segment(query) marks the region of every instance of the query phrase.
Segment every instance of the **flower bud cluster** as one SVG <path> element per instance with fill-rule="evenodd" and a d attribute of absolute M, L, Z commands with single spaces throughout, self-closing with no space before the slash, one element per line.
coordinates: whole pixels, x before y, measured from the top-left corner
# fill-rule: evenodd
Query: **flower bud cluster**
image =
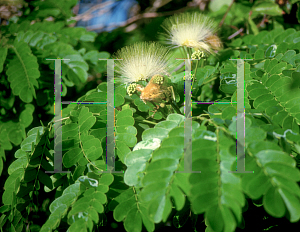
<path fill-rule="evenodd" d="M 191 56 L 192 59 L 200 59 L 204 57 L 205 56 L 203 52 L 199 50 L 195 51 Z"/>
<path fill-rule="evenodd" d="M 153 83 L 161 85 L 164 83 L 164 77 L 158 74 L 156 75 L 154 75 L 151 80 Z"/>
<path fill-rule="evenodd" d="M 131 83 L 127 88 L 127 92 L 129 96 L 130 96 L 136 92 L 136 88 L 137 84 L 135 83 Z"/>
<path fill-rule="evenodd" d="M 195 74 L 191 74 L 191 79 L 192 81 L 195 77 Z M 184 75 L 183 80 L 185 80 L 185 76 Z"/>

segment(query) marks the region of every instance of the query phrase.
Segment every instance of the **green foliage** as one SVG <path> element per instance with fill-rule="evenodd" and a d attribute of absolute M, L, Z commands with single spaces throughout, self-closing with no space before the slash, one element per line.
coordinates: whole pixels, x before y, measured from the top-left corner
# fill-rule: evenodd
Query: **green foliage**
<path fill-rule="evenodd" d="M 103 82 L 75 100 L 100 102 L 105 104 L 69 104 L 62 109 L 61 142 L 55 137 L 54 122 L 41 118 L 41 127 L 36 120 L 37 109 L 42 110 L 39 114 L 53 113 L 53 98 L 51 91 L 54 79 L 47 74 L 54 71 L 54 62 L 46 59 L 59 57 L 70 60 L 62 60 L 62 96 L 68 95 L 67 87 L 80 86 L 85 83 L 89 74 L 106 71 L 106 65 L 97 59 L 110 58 L 110 53 L 86 49 L 85 42 L 93 42 L 96 35 L 81 28 L 68 27 L 67 19 L 71 16 L 70 8 L 76 1 L 66 1 L 59 6 L 53 1 L 36 1 L 31 4 L 41 9 L 33 10 L 26 19 L 21 18 L 16 22 L 0 28 L 3 35 L 0 50 L 0 70 L 2 75 L 1 84 L 5 89 L 1 96 L 0 148 L 0 171 L 5 170 L 8 178 L 3 179 L 4 188 L 0 210 L 0 227 L 4 231 L 23 231 L 28 227 L 33 231 L 83 231 L 110 230 L 107 215 L 112 214 L 111 220 L 122 224 L 127 232 L 155 231 L 156 226 L 172 221 L 175 227 L 185 229 L 189 221 L 194 231 L 200 231 L 201 216 L 208 232 L 231 232 L 251 228 L 251 219 L 245 213 L 254 204 L 256 212 L 262 210 L 261 221 L 267 217 L 274 218 L 273 225 L 284 217 L 292 224 L 300 221 L 300 158 L 300 47 L 299 32 L 293 28 L 278 27 L 271 30 L 259 30 L 254 22 L 263 13 L 275 18 L 282 9 L 272 1 L 257 1 L 252 5 L 239 1 L 233 5 L 227 19 L 237 25 L 245 19 L 250 33 L 233 40 L 216 56 L 212 55 L 192 64 L 192 102 L 201 101 L 212 104 L 192 104 L 192 122 L 190 147 L 192 154 L 191 160 L 187 159 L 185 152 L 184 79 L 184 66 L 172 74 L 166 85 L 172 85 L 177 99 L 161 108 L 151 117 L 157 105 L 151 102 L 144 103 L 138 94 L 127 95 L 126 86 L 115 82 L 114 107 L 115 138 L 114 173 L 107 166 L 107 82 Z M 237 61 L 232 59 L 246 59 L 244 66 L 245 147 L 245 170 L 251 173 L 237 173 L 236 147 L 237 125 L 237 86 Z M 62 173 L 53 173 L 56 160 L 55 147 L 62 145 Z M 7 157 L 4 152 L 14 149 L 14 158 L 5 169 L 3 163 Z M 251 18 L 242 14 L 235 18 L 234 14 L 244 9 L 254 12 Z M 268 230 L 265 226 L 253 221 L 255 231 Z M 58 20 L 52 23 L 41 19 L 54 15 Z M 211 14 L 220 15 L 228 5 L 224 3 L 223 7 Z M 186 172 L 191 165 L 193 172 Z M 40 21 L 29 24 L 35 18 Z"/>
<path fill-rule="evenodd" d="M 38 70 L 38 66 L 36 57 L 32 55 L 29 46 L 24 42 L 18 42 L 16 39 L 13 48 L 16 55 L 12 61 L 8 65 L 6 74 L 7 74 L 13 94 L 20 97 L 23 102 L 28 103 L 32 102 L 33 97 L 36 98 L 36 93 L 34 87 L 39 88 L 37 80 L 40 76 L 40 74 Z M 24 86 L 18 84 L 21 82 L 24 82 Z"/>
<path fill-rule="evenodd" d="M 0 126 L 1 130 L 0 143 L 0 174 L 3 169 L 3 160 L 5 160 L 5 151 L 11 150 L 14 146 L 18 146 L 26 136 L 26 131 L 32 127 L 33 120 L 37 110 L 39 108 L 40 119 L 47 123 L 50 121 L 53 114 L 54 60 L 46 60 L 59 58 L 70 59 L 61 61 L 62 67 L 62 97 L 67 96 L 67 88 L 74 86 L 81 89 L 83 84 L 87 82 L 88 75 L 92 75 L 106 71 L 106 65 L 97 59 L 110 57 L 110 53 L 93 50 L 87 51 L 83 44 L 89 42 L 94 42 L 97 34 L 93 32 L 87 32 L 85 28 L 80 28 L 68 27 L 68 19 L 72 16 L 71 8 L 78 2 L 73 0 L 64 2 L 58 5 L 54 2 L 35 1 L 31 2 L 32 6 L 39 7 L 34 9 L 25 16 L 18 18 L 16 22 L 10 21 L 9 25 L 1 27 L 0 65 L 1 79 L 1 105 Z M 55 16 L 57 21 L 48 21 L 44 19 L 50 16 Z"/>

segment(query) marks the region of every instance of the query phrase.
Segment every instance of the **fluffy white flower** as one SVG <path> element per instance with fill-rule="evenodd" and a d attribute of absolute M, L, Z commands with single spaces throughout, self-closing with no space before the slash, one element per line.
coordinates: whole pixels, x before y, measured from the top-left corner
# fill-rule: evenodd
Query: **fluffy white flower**
<path fill-rule="evenodd" d="M 127 46 L 119 50 L 114 57 L 121 60 L 116 62 L 116 67 L 115 71 L 121 76 L 120 81 L 127 84 L 130 83 L 148 79 L 157 74 L 167 75 L 169 68 L 168 61 L 170 57 L 167 48 L 157 43 L 153 42 L 142 42 L 129 46 Z"/>
<path fill-rule="evenodd" d="M 213 49 L 218 49 L 222 47 L 222 44 L 220 40 L 215 34 L 217 30 L 217 26 L 213 20 L 206 16 L 198 12 L 190 13 L 191 12 L 187 12 L 172 16 L 164 20 L 162 26 L 166 32 L 164 35 L 166 42 L 173 47 L 179 47 L 184 46 L 211 53 Z"/>

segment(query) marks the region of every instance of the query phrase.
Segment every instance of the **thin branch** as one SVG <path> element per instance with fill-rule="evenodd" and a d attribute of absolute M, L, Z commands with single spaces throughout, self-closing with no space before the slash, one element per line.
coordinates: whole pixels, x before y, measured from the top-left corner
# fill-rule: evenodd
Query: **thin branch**
<path fill-rule="evenodd" d="M 144 120 L 134 119 L 139 122 L 143 122 L 151 124 L 156 125 L 157 123 L 147 120 Z"/>
<path fill-rule="evenodd" d="M 219 24 L 219 26 L 220 28 L 223 24 L 228 13 L 232 6 L 235 1 L 236 0 L 232 0 L 232 1 L 228 8 L 221 21 Z"/>
<path fill-rule="evenodd" d="M 239 30 L 239 28 L 233 25 L 228 25 L 235 30 Z"/>
<path fill-rule="evenodd" d="M 149 12 L 141 14 L 139 14 L 130 18 L 124 22 L 122 23 L 118 23 L 110 24 L 108 28 L 107 26 L 107 29 L 115 27 L 123 27 L 127 26 L 132 23 L 141 19 L 148 18 L 153 18 L 167 16 L 182 12 L 187 11 L 185 10 L 190 9 L 194 7 L 188 7 L 188 6 L 177 10 L 166 12 L 158 12 L 160 13 L 154 12 Z M 97 27 L 87 27 L 85 28 L 89 31 L 94 30 L 99 30 L 104 28 L 104 26 L 101 26 Z"/>
<path fill-rule="evenodd" d="M 90 9 L 83 13 L 71 18 L 71 20 L 74 20 L 78 21 L 82 19 L 85 20 L 83 19 L 87 20 L 85 19 L 89 20 L 86 18 L 90 18 L 94 17 L 90 14 L 94 11 L 101 8 L 105 7 L 114 3 L 114 1 L 108 1 L 104 3 L 97 4 L 91 7 Z"/>
<path fill-rule="evenodd" d="M 266 17 L 266 15 L 265 13 L 262 20 L 258 25 L 257 23 L 257 28 L 258 28 L 264 25 L 264 23 L 268 21 Z"/>
<path fill-rule="evenodd" d="M 231 25 L 229 25 L 231 28 L 237 31 L 239 30 L 239 28 L 235 26 Z M 243 36 L 245 34 L 241 32 L 240 35 Z"/>
<path fill-rule="evenodd" d="M 239 34 L 241 34 L 243 32 L 244 28 L 242 28 L 240 29 L 227 38 L 229 40 L 233 38 Z"/>
<path fill-rule="evenodd" d="M 167 4 L 171 1 L 173 0 L 155 0 L 153 3 L 153 4 L 151 8 L 148 8 L 150 9 L 145 11 L 149 12 L 154 12 L 158 9 Z"/>

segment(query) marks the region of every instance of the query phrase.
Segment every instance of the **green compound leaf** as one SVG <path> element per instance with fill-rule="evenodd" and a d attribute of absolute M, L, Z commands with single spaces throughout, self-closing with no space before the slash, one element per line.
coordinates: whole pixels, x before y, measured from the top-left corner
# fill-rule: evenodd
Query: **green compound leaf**
<path fill-rule="evenodd" d="M 38 178 L 40 181 L 42 183 L 50 189 L 54 188 L 53 187 L 53 184 L 51 179 L 45 172 L 41 171 L 38 174 Z"/>
<path fill-rule="evenodd" d="M 281 53 L 285 53 L 288 49 L 289 44 L 285 42 L 280 43 L 277 47 L 276 51 L 276 55 L 280 54 Z"/>
<path fill-rule="evenodd" d="M 128 189 L 123 192 L 114 199 L 118 204 L 117 205 L 114 209 L 113 215 L 115 220 L 119 222 L 123 220 L 124 220 L 124 227 L 129 231 L 142 231 L 142 223 L 146 227 L 147 231 L 152 232 L 155 228 L 154 223 L 149 217 L 149 215 L 147 211 L 148 205 L 144 204 L 145 203 L 139 202 L 139 203 L 135 200 L 137 196 L 135 194 L 134 189 Z"/>
<path fill-rule="evenodd" d="M 130 126 L 134 125 L 134 121 L 133 117 L 129 116 L 125 117 L 120 117 L 118 118 L 116 123 L 117 127 L 122 126 Z"/>
<path fill-rule="evenodd" d="M 282 62 L 277 64 L 277 59 L 273 65 L 273 68 L 269 69 L 270 63 L 267 67 L 268 71 L 271 75 L 267 78 L 264 78 L 262 84 L 258 82 L 252 82 L 247 85 L 247 89 L 249 92 L 249 97 L 255 100 L 253 104 L 255 108 L 266 112 L 267 115 L 276 123 L 282 127 L 287 129 L 294 128 L 293 124 L 297 122 L 299 123 L 299 104 L 300 93 L 299 88 L 292 92 L 290 89 L 290 85 L 293 80 L 289 77 L 285 76 L 281 74 L 282 70 L 286 68 L 286 63 Z"/>
<path fill-rule="evenodd" d="M 65 167 L 67 168 L 71 167 L 77 163 L 83 156 L 82 150 L 79 148 L 74 148 L 70 150 L 64 154 L 62 161 Z"/>
<path fill-rule="evenodd" d="M 175 214 L 173 221 L 176 227 L 183 226 L 189 217 L 195 222 L 198 214 L 204 214 L 207 231 L 232 232 L 243 226 L 243 212 L 247 207 L 245 197 L 260 202 L 255 205 L 264 207 L 266 213 L 274 217 L 287 217 L 290 222 L 296 222 L 300 220 L 299 156 L 300 95 L 298 82 L 300 70 L 300 33 L 294 29 L 277 28 L 271 31 L 261 31 L 254 35 L 245 35 L 233 41 L 229 46 L 239 48 L 228 48 L 220 52 L 217 65 L 217 58 L 208 58 L 203 68 L 198 68 L 193 94 L 203 101 L 216 101 L 211 105 L 193 105 L 192 140 L 192 160 L 186 159 L 184 116 L 176 114 L 168 115 L 166 121 L 158 112 L 153 119 L 144 120 L 154 107 L 151 103 L 143 103 L 138 95 L 126 96 L 126 88 L 116 85 L 115 91 L 117 104 L 124 105 L 115 109 L 115 170 L 126 170 L 125 173 L 104 174 L 106 167 L 105 155 L 107 114 L 106 110 L 107 86 L 104 82 L 77 100 L 92 101 L 102 104 L 69 105 L 62 111 L 62 129 L 63 165 L 71 174 L 59 173 L 45 174 L 44 170 L 53 170 L 54 148 L 53 129 L 50 136 L 43 136 L 53 122 L 44 127 L 34 128 L 26 134 L 26 130 L 34 120 L 33 114 L 35 109 L 32 104 L 22 104 L 14 109 L 14 102 L 18 101 L 13 92 L 1 102 L 2 108 L 0 113 L 4 120 L 0 122 L 0 172 L 4 171 L 5 151 L 22 144 L 15 154 L 15 159 L 7 169 L 9 176 L 4 186 L 3 200 L 4 206 L 0 208 L 2 224 L 7 224 L 18 232 L 26 223 L 26 213 L 32 205 L 31 197 L 43 188 L 47 192 L 53 191 L 56 201 L 51 204 L 51 212 L 46 222 L 38 231 L 53 231 L 62 229 L 61 219 L 69 224 L 69 231 L 95 231 L 94 225 L 105 225 L 107 209 L 112 210 L 115 220 L 122 221 L 127 231 L 155 231 L 155 223 L 165 223 Z M 85 34 L 83 29 L 62 29 L 66 23 L 37 22 L 31 25 L 29 21 L 22 23 L 22 28 L 12 22 L 6 29 L 16 37 L 15 43 L 27 43 L 34 53 L 41 54 L 42 59 L 55 55 L 62 57 L 73 54 L 84 57 L 68 64 L 63 63 L 63 91 L 74 84 L 71 80 L 76 80 L 78 85 L 85 77 L 84 73 L 80 79 L 77 75 L 86 70 L 85 60 L 91 64 L 90 71 L 105 70 L 105 61 L 98 61 L 100 54 L 97 50 L 86 53 L 85 47 L 76 52 L 78 41 L 93 41 L 94 34 Z M 236 154 L 236 100 L 245 102 L 245 168 L 253 173 L 228 173 L 237 169 Z M 244 99 L 237 99 L 237 88 L 230 86 L 229 77 L 236 82 L 237 63 L 229 58 L 254 58 L 245 62 L 245 82 Z M 181 73 L 172 78 L 180 107 L 185 107 L 182 101 L 183 87 L 179 89 L 185 74 Z M 46 107 L 48 92 L 43 93 L 44 84 L 37 93 L 38 106 Z M 3 58 L 2 66 L 7 69 L 14 56 L 13 50 Z M 229 12 L 227 20 L 240 23 L 249 17 L 235 17 Z M 233 6 L 233 11 L 250 12 L 250 6 L 239 8 L 239 3 Z M 41 9 L 39 16 L 51 15 L 51 10 Z M 252 25 L 256 31 L 256 18 L 259 13 L 254 11 Z M 12 113 L 17 115 L 16 121 L 5 121 Z M 190 165 L 189 160 L 192 164 L 192 170 L 202 173 L 191 173 L 185 169 Z M 215 79 L 221 77 L 220 89 L 224 92 L 216 91 L 219 85 Z M 274 28 L 281 26 L 274 17 Z M 81 70 L 75 75 L 74 67 Z M 17 210 L 11 212 L 14 203 Z M 92 67 L 100 64 L 101 68 Z M 102 54 L 106 59 L 108 54 Z M 113 188 L 108 188 L 113 182 Z M 205 83 L 202 87 L 196 86 Z"/>
<path fill-rule="evenodd" d="M 125 177 L 127 175 L 127 171 L 129 170 L 128 175 L 131 175 L 135 177 L 135 182 L 129 183 L 138 186 L 144 186 L 141 195 L 142 202 L 143 202 L 150 206 L 148 210 L 150 217 L 150 219 L 157 223 L 162 220 L 166 220 L 171 211 L 172 204 L 170 200 L 171 195 L 175 199 L 176 207 L 179 211 L 183 207 L 185 200 L 184 194 L 182 192 L 177 186 L 185 190 L 187 189 L 186 184 L 186 179 L 184 182 L 185 175 L 180 174 L 176 174 L 173 183 L 170 183 L 170 192 L 166 196 L 166 192 L 167 183 L 174 174 L 174 171 L 179 163 L 178 159 L 182 157 L 183 143 L 179 143 L 175 141 L 172 145 L 163 142 L 168 139 L 167 134 L 172 132 L 172 127 L 174 131 L 182 121 L 181 115 L 171 114 L 173 115 L 169 115 L 168 120 L 160 123 L 155 126 L 154 130 L 158 129 L 162 132 L 164 129 L 166 134 L 162 137 L 160 139 L 156 138 L 149 139 L 146 133 L 150 133 L 145 131 L 142 136 L 144 142 L 140 142 L 135 148 L 137 149 L 127 155 L 125 164 L 129 167 L 128 168 L 125 173 Z M 145 166 L 145 161 L 149 160 L 152 155 L 152 160 L 148 167 Z M 160 147 L 160 140 L 164 140 Z M 174 136 L 170 141 L 174 142 Z M 125 179 L 130 181 L 130 177 Z M 179 138 L 183 141 L 183 137 Z M 143 171 L 146 173 L 144 177 Z"/>
<path fill-rule="evenodd" d="M 24 169 L 20 168 L 18 169 L 16 169 L 7 179 L 4 186 L 5 190 L 2 197 L 2 200 L 5 205 L 11 205 L 14 194 L 11 193 L 14 192 L 15 192 L 15 186 L 18 186 L 20 182 L 20 179 L 23 177 L 24 173 Z"/>
<path fill-rule="evenodd" d="M 22 124 L 26 129 L 30 124 L 31 126 L 32 120 L 33 122 L 33 117 L 32 115 L 34 111 L 34 106 L 30 104 L 26 104 L 25 106 L 25 110 L 21 112 L 21 113 L 19 117 L 20 124 Z"/>
<path fill-rule="evenodd" d="M 152 151 L 151 149 L 139 149 L 141 150 L 136 150 L 129 153 L 125 158 L 125 164 L 127 165 L 127 169 L 124 176 L 124 181 L 127 185 L 132 186 L 137 185 L 141 180 L 143 176 L 142 172 L 143 172 L 146 166 L 146 162 L 150 159 Z"/>
<path fill-rule="evenodd" d="M 115 88 L 115 93 L 118 94 L 119 94 L 123 97 L 125 97 L 127 93 L 127 92 L 124 86 L 121 85 Z"/>
<path fill-rule="evenodd" d="M 120 133 L 122 133 L 129 134 L 127 133 L 135 135 L 137 134 L 137 129 L 133 126 L 120 126 L 117 128 L 117 132 Z"/>
<path fill-rule="evenodd" d="M 133 147 L 137 142 L 137 137 L 136 139 L 137 132 L 136 128 L 133 126 L 135 121 L 133 117 L 133 113 L 132 109 L 128 108 L 130 109 L 125 109 L 117 113 L 116 130 L 117 132 L 115 137 L 116 141 L 121 143 L 117 143 L 117 148 L 117 150 L 118 148 L 123 161 L 123 158 L 124 152 L 127 153 L 129 148 L 127 147 Z M 121 145 L 119 149 L 118 145 Z"/>
<path fill-rule="evenodd" d="M 142 112 L 146 112 L 151 109 L 150 106 L 149 107 L 147 103 L 146 105 L 140 98 L 136 98 L 134 101 L 134 103 L 138 108 L 138 110 Z"/>
<path fill-rule="evenodd" d="M 96 118 L 93 116 L 91 112 L 89 112 L 89 108 L 85 107 L 82 107 L 78 118 L 79 129 L 80 133 L 84 133 L 82 132 L 87 131 L 92 128 L 92 127 L 95 123 L 96 122 Z"/>
<path fill-rule="evenodd" d="M 129 147 L 133 147 L 137 142 L 137 140 L 136 135 L 127 133 L 118 133 L 118 135 L 114 138 L 118 141 L 122 141 L 126 143 L 125 144 Z"/>
<path fill-rule="evenodd" d="M 66 189 L 63 194 L 66 195 L 66 194 L 75 192 L 77 196 L 74 202 L 70 205 L 71 209 L 68 214 L 67 218 L 69 223 L 73 229 L 82 228 L 86 231 L 87 230 L 92 230 L 94 223 L 99 224 L 99 214 L 104 213 L 104 204 L 107 203 L 107 198 L 105 194 L 108 190 L 108 186 L 112 183 L 114 179 L 113 175 L 109 174 L 102 174 L 101 177 L 92 173 L 88 173 L 88 176 L 83 176 L 79 177 L 77 181 Z M 80 220 L 84 217 L 84 221 Z M 77 197 L 81 194 L 81 195 L 78 199 Z"/>
<path fill-rule="evenodd" d="M 225 108 L 222 113 L 222 119 L 229 119 L 229 120 L 234 116 L 236 116 L 237 112 L 237 111 L 236 107 L 230 106 L 229 106 Z"/>
<path fill-rule="evenodd" d="M 121 94 L 115 93 L 115 107 L 119 106 L 124 104 L 125 100 L 123 96 Z"/>
<path fill-rule="evenodd" d="M 33 97 L 36 98 L 36 93 L 34 87 L 39 88 L 37 80 L 41 76 L 38 68 L 37 57 L 33 56 L 31 51 L 29 47 L 25 42 L 21 41 L 19 43 L 16 39 L 12 47 L 11 47 L 14 51 L 16 55 L 10 62 L 6 73 L 8 77 L 8 80 L 13 91 L 13 94 L 19 96 L 21 100 L 27 103 L 32 103 Z"/>
<path fill-rule="evenodd" d="M 154 150 L 160 146 L 161 142 L 161 140 L 157 138 L 152 138 L 154 139 L 148 139 L 144 141 L 142 141 L 137 144 L 136 145 L 133 150 L 133 151 L 143 149 L 148 150 L 146 149 Z"/>
<path fill-rule="evenodd" d="M 159 147 L 162 139 L 166 138 L 170 130 L 178 125 L 183 119 L 182 115 L 172 114 L 168 116 L 168 120 L 158 123 L 154 128 L 148 129 L 143 132 L 142 137 L 143 141 L 139 142 L 133 149 L 133 151 L 128 154 L 125 158 L 125 164 L 127 165 L 127 169 L 124 177 L 125 183 L 131 186 L 140 186 L 142 177 L 143 177 L 143 172 L 145 168 L 145 164 L 151 156 L 151 152 Z"/>
<path fill-rule="evenodd" d="M 128 213 L 126 217 L 124 222 L 124 226 L 127 231 L 141 231 L 142 229 L 142 220 L 141 215 L 136 208 L 132 208 Z M 131 223 L 134 222 L 136 223 Z"/>
<path fill-rule="evenodd" d="M 183 120 L 184 122 L 184 117 L 183 115 L 175 114 L 169 114 L 166 120 L 169 121 L 173 121 L 177 123 L 178 124 L 180 124 Z"/>
<path fill-rule="evenodd" d="M 121 162 L 125 163 L 124 162 L 124 159 L 126 155 L 130 152 L 131 152 L 130 148 L 127 146 L 125 142 L 118 140 L 120 141 L 116 141 L 116 155 L 120 158 Z"/>
<path fill-rule="evenodd" d="M 143 141 L 156 138 L 158 139 L 162 139 L 161 140 L 167 136 L 168 132 L 169 131 L 163 128 L 159 128 L 159 127 L 157 128 L 152 128 L 145 130 L 142 136 Z"/>
<path fill-rule="evenodd" d="M 288 28 L 288 29 L 284 31 L 280 34 L 278 34 L 276 38 L 274 40 L 275 44 L 276 43 L 284 42 L 285 38 L 286 38 L 292 34 L 296 33 L 296 30 L 293 28 Z"/>
<path fill-rule="evenodd" d="M 290 222 L 298 221 L 300 217 L 300 212 L 299 208 L 300 202 L 299 198 L 300 196 L 300 189 L 297 183 L 300 179 L 300 173 L 296 167 L 296 162 L 292 157 L 281 151 L 279 147 L 273 143 L 259 142 L 257 143 L 250 143 L 249 148 L 250 152 L 255 155 L 256 159 L 250 158 L 247 159 L 247 168 L 253 170 L 256 175 L 248 176 L 244 175 L 242 179 L 242 185 L 244 190 L 254 199 L 256 199 L 263 196 L 263 206 L 269 214 L 275 217 L 282 217 L 287 210 L 290 215 Z"/>
<path fill-rule="evenodd" d="M 75 54 L 76 52 L 74 51 L 72 55 L 68 55 L 70 54 L 64 56 L 64 59 L 70 59 L 68 60 L 63 60 L 64 64 L 66 64 L 69 69 L 67 74 L 69 79 L 73 81 L 76 84 L 82 83 L 86 82 L 88 76 L 87 72 L 88 68 L 88 65 L 84 60 L 80 54 Z"/>
<path fill-rule="evenodd" d="M 15 123 L 11 121 L 6 122 L 8 123 L 3 124 L 3 131 L 5 131 L 1 133 L 5 133 L 7 134 L 3 134 L 2 137 L 4 140 L 8 139 L 4 145 L 1 145 L 5 148 L 7 145 L 8 147 L 11 141 L 14 145 L 18 145 L 22 143 L 20 142 L 24 142 L 24 139 L 23 141 L 21 140 L 26 138 L 26 134 L 24 125 L 20 123 Z M 28 148 L 29 147 L 25 148 L 28 149 Z"/>
<path fill-rule="evenodd" d="M 209 227 L 216 231 L 222 231 L 226 230 L 230 231 L 234 231 L 236 225 L 240 223 L 242 218 L 242 208 L 245 203 L 245 199 L 239 185 L 239 178 L 228 172 L 231 168 L 230 167 L 235 161 L 235 157 L 231 155 L 227 149 L 235 143 L 233 141 L 226 139 L 226 135 L 222 132 L 219 132 L 218 136 L 216 136 L 218 142 L 200 139 L 193 141 L 193 159 L 193 170 L 201 170 L 201 174 L 193 173 L 190 176 L 189 181 L 192 187 L 191 190 L 191 199 L 193 212 L 198 214 L 204 212 Z M 221 159 L 224 165 L 225 166 L 220 166 L 216 161 L 217 156 Z M 229 195 L 228 192 L 230 188 L 231 193 Z M 220 146 L 218 150 L 216 146 Z"/>
<path fill-rule="evenodd" d="M 60 205 L 64 205 L 68 206 L 72 204 L 71 203 L 76 199 L 76 193 L 65 193 L 67 194 L 63 194 L 63 195 L 52 202 L 49 208 L 51 213 L 53 213 Z"/>
<path fill-rule="evenodd" d="M 222 68 L 220 70 L 221 75 L 220 76 L 220 87 L 219 87 L 222 92 L 235 95 L 236 94 L 232 94 L 237 90 L 237 66 L 231 60 L 230 62 L 226 62 Z M 245 80 L 249 80 L 250 78 L 250 65 L 247 63 L 245 63 L 244 66 L 245 74 L 244 78 Z"/>
<path fill-rule="evenodd" d="M 265 50 L 259 49 L 257 50 L 256 51 L 254 55 L 254 59 L 256 60 L 263 59 L 265 58 L 264 51 Z"/>
<path fill-rule="evenodd" d="M 25 138 L 21 144 L 21 149 L 24 151 L 31 151 L 32 149 L 32 145 L 36 143 L 37 141 L 37 136 L 34 134 L 29 136 L 26 139 Z"/>
<path fill-rule="evenodd" d="M 80 137 L 80 138 L 83 145 L 83 149 L 84 153 L 88 160 L 93 161 L 97 160 L 102 154 L 103 152 L 100 140 L 91 135 L 84 135 Z"/>
<path fill-rule="evenodd" d="M 170 130 L 177 126 L 179 124 L 174 120 L 175 121 L 168 120 L 170 121 L 163 121 L 158 123 L 155 127 L 157 128 L 161 128 L 165 129 Z"/>

